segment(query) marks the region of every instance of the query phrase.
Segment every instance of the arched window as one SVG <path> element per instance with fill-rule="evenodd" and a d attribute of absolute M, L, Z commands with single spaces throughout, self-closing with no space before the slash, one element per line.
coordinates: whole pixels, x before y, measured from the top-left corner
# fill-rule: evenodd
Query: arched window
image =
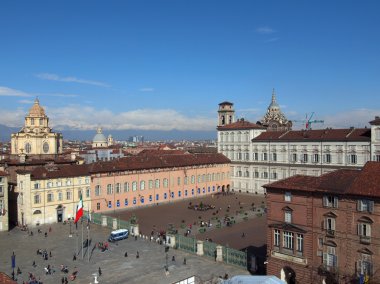
<path fill-rule="evenodd" d="M 168 179 L 164 178 L 163 181 L 163 187 L 166 188 L 168 187 Z"/>
<path fill-rule="evenodd" d="M 120 183 L 116 183 L 116 193 L 120 193 L 121 191 L 121 184 Z"/>
<path fill-rule="evenodd" d="M 101 194 L 101 186 L 100 185 L 96 185 L 95 188 L 95 195 L 98 196 Z"/>
<path fill-rule="evenodd" d="M 113 194 L 113 185 L 111 184 L 107 184 L 107 194 L 110 194 L 108 195 Z"/>
<path fill-rule="evenodd" d="M 137 183 L 138 182 L 134 181 L 132 183 L 132 191 L 136 191 L 137 189 Z"/>
<path fill-rule="evenodd" d="M 31 149 L 31 144 L 30 143 L 26 143 L 25 146 L 25 152 L 27 153 L 31 153 L 32 147 Z"/>
<path fill-rule="evenodd" d="M 43 151 L 44 153 L 48 153 L 49 151 L 49 145 L 46 141 L 43 145 Z"/>

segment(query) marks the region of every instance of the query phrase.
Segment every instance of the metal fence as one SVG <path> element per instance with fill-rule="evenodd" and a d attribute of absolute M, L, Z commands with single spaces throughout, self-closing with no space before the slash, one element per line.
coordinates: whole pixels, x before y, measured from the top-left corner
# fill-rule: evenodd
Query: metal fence
<path fill-rule="evenodd" d="M 230 264 L 242 267 L 243 268 L 247 268 L 247 254 L 245 251 L 241 251 L 237 250 L 227 247 L 223 247 L 222 252 L 223 250 L 223 261 L 227 263 L 228 264 Z"/>
<path fill-rule="evenodd" d="M 99 225 L 102 225 L 103 215 L 106 219 L 106 226 L 111 229 L 113 228 L 113 217 L 107 216 L 97 213 L 89 213 L 88 211 L 84 211 L 84 218 L 89 219 L 90 219 L 92 223 Z M 130 232 L 131 228 L 131 223 L 128 221 L 117 219 L 117 229 L 128 229 Z"/>
<path fill-rule="evenodd" d="M 196 249 L 197 241 L 195 238 L 186 237 L 178 234 L 176 236 L 176 247 L 179 249 L 193 253 L 196 253 Z"/>
<path fill-rule="evenodd" d="M 203 241 L 203 246 L 204 254 L 205 256 L 210 257 L 215 259 L 216 257 L 216 248 L 217 244 L 212 242 L 205 241 L 204 243 Z"/>

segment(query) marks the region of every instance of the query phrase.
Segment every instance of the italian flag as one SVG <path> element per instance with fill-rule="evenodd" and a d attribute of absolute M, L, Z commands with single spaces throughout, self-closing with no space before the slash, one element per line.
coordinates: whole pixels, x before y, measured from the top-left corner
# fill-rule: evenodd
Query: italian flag
<path fill-rule="evenodd" d="M 82 196 L 81 196 L 77 206 L 77 209 L 75 218 L 74 223 L 77 223 L 82 216 L 83 216 L 83 205 Z"/>

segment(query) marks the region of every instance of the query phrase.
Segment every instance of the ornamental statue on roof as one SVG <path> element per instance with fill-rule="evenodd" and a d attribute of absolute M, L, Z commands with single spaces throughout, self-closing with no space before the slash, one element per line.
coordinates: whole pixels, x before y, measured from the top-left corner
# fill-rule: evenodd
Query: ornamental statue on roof
<path fill-rule="evenodd" d="M 263 118 L 260 122 L 262 125 L 266 127 L 268 131 L 284 131 L 291 130 L 292 126 L 292 122 L 288 120 L 282 112 L 276 100 L 276 94 L 274 89 L 273 89 L 271 102 L 267 110 L 267 112 Z"/>

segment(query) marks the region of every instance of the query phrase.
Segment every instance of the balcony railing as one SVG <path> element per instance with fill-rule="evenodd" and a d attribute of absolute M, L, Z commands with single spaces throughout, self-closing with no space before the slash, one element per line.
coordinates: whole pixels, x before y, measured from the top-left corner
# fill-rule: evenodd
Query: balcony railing
<path fill-rule="evenodd" d="M 335 230 L 330 229 L 326 229 L 326 235 L 329 237 L 335 237 Z"/>
<path fill-rule="evenodd" d="M 360 236 L 360 243 L 365 244 L 370 244 L 371 242 L 371 237 L 369 236 Z"/>

